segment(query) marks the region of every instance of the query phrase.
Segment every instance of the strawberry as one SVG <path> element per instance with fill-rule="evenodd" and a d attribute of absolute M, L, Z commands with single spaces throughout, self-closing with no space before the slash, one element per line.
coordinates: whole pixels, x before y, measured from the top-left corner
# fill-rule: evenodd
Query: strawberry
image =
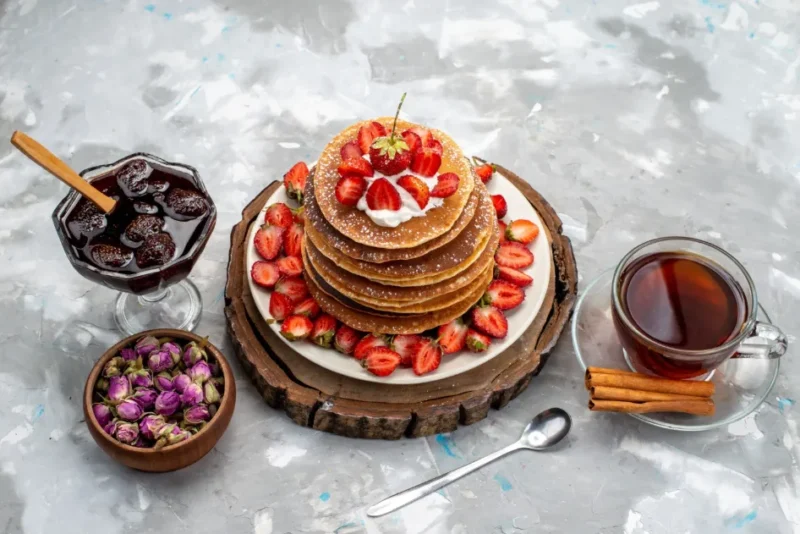
<path fill-rule="evenodd" d="M 407 133 L 411 133 L 416 135 L 419 138 L 422 145 L 427 145 L 432 138 L 431 132 L 427 129 L 417 126 L 415 126 L 403 132 L 402 135 L 405 137 Z"/>
<path fill-rule="evenodd" d="M 270 288 L 274 286 L 280 275 L 279 270 L 275 263 L 264 261 L 256 261 L 251 268 L 251 277 L 254 282 L 261 287 Z"/>
<path fill-rule="evenodd" d="M 468 328 L 461 319 L 455 319 L 449 323 L 442 325 L 438 328 L 438 342 L 441 347 L 444 354 L 451 354 L 459 351 L 463 349 L 465 345 L 465 341 Z"/>
<path fill-rule="evenodd" d="M 501 244 L 507 242 L 506 238 L 505 233 L 507 227 L 506 223 L 502 221 L 498 221 L 499 231 L 499 243 Z"/>
<path fill-rule="evenodd" d="M 372 165 L 367 161 L 360 157 L 358 158 L 350 158 L 342 162 L 338 167 L 338 172 L 340 176 L 355 175 L 367 177 L 371 177 L 375 174 Z"/>
<path fill-rule="evenodd" d="M 502 338 L 506 336 L 508 331 L 508 326 L 507 321 L 502 311 L 492 306 L 475 306 L 471 312 L 471 322 L 473 327 L 480 332 L 495 338 Z"/>
<path fill-rule="evenodd" d="M 300 256 L 287 256 L 279 258 L 276 262 L 277 266 L 281 274 L 287 276 L 296 276 L 301 274 L 303 270 L 303 264 Z"/>
<path fill-rule="evenodd" d="M 296 256 L 300 257 L 302 254 L 302 243 L 304 232 L 303 224 L 295 223 L 287 231 L 284 237 L 284 251 L 287 256 Z"/>
<path fill-rule="evenodd" d="M 343 161 L 350 158 L 361 158 L 363 153 L 357 141 L 351 141 L 342 146 L 340 150 L 340 154 Z"/>
<path fill-rule="evenodd" d="M 276 291 L 273 291 L 270 296 L 269 307 L 269 313 L 276 321 L 284 321 L 288 316 L 293 315 L 293 302 L 285 295 Z"/>
<path fill-rule="evenodd" d="M 397 185 L 401 187 L 411 195 L 417 203 L 420 209 L 424 209 L 428 204 L 430 193 L 428 186 L 420 179 L 411 175 L 404 175 L 397 181 Z"/>
<path fill-rule="evenodd" d="M 509 223 L 505 233 L 507 239 L 511 241 L 520 242 L 526 244 L 530 243 L 539 235 L 539 227 L 534 223 L 528 220 L 516 220 Z"/>
<path fill-rule="evenodd" d="M 495 261 L 499 266 L 508 267 L 515 269 L 522 269 L 532 264 L 534 260 L 534 256 L 523 244 L 507 241 L 498 247 L 495 257 Z"/>
<path fill-rule="evenodd" d="M 410 169 L 416 173 L 427 177 L 431 177 L 437 172 L 441 165 L 441 153 L 437 152 L 435 148 L 426 147 L 424 143 L 417 147 L 413 155 Z"/>
<path fill-rule="evenodd" d="M 330 348 L 337 326 L 337 321 L 333 316 L 326 314 L 321 314 L 314 322 L 310 336 L 310 340 L 315 344 L 325 348 Z"/>
<path fill-rule="evenodd" d="M 276 258 L 280 252 L 284 237 L 284 229 L 279 226 L 264 224 L 256 233 L 254 240 L 254 245 L 259 255 L 266 260 L 272 260 Z"/>
<path fill-rule="evenodd" d="M 373 210 L 380 210 L 384 209 L 394 211 L 400 210 L 401 204 L 401 199 L 395 187 L 390 181 L 385 178 L 379 178 L 372 183 L 366 193 L 366 198 L 368 207 Z"/>
<path fill-rule="evenodd" d="M 286 187 L 287 195 L 291 198 L 295 199 L 298 203 L 302 204 L 303 200 L 303 194 L 307 178 L 309 174 L 309 170 L 307 166 L 304 162 L 297 162 L 284 176 L 284 186 Z"/>
<path fill-rule="evenodd" d="M 437 369 L 441 361 L 442 350 L 435 341 L 429 338 L 423 338 L 415 347 L 412 359 L 412 369 L 416 375 L 422 375 Z"/>
<path fill-rule="evenodd" d="M 408 146 L 402 138 L 398 137 L 381 137 L 376 139 L 370 149 L 370 159 L 374 168 L 385 175 L 389 176 L 398 174 L 408 168 L 411 164 L 412 154 L 406 147 Z"/>
<path fill-rule="evenodd" d="M 320 312 L 320 308 L 318 304 L 312 297 L 308 297 L 300 302 L 294 306 L 292 313 L 294 315 L 303 315 L 310 318 L 310 319 L 314 319 Z"/>
<path fill-rule="evenodd" d="M 484 184 L 488 183 L 491 179 L 495 170 L 494 165 L 493 165 L 487 163 L 475 168 L 475 172 L 479 177 Z"/>
<path fill-rule="evenodd" d="M 361 175 L 347 175 L 340 178 L 335 187 L 335 195 L 337 200 L 342 204 L 348 206 L 355 206 L 363 195 L 367 187 L 367 182 Z"/>
<path fill-rule="evenodd" d="M 413 154 L 418 146 L 421 146 L 422 142 L 419 135 L 410 130 L 406 130 L 401 134 L 404 140 L 409 148 L 410 152 Z"/>
<path fill-rule="evenodd" d="M 518 270 L 511 268 L 502 266 L 498 266 L 499 278 L 500 280 L 504 280 L 513 284 L 519 287 L 525 287 L 529 285 L 533 282 L 533 278 L 526 274 Z"/>
<path fill-rule="evenodd" d="M 386 134 L 386 130 L 384 126 L 377 122 L 371 122 L 369 125 L 360 127 L 357 136 L 357 142 L 362 154 L 367 154 L 375 138 L 387 135 Z"/>
<path fill-rule="evenodd" d="M 466 335 L 466 346 L 469 351 L 474 352 L 485 352 L 488 348 L 492 340 L 487 336 L 470 328 L 469 328 Z"/>
<path fill-rule="evenodd" d="M 491 197 L 493 205 L 497 214 L 497 219 L 502 219 L 506 215 L 508 207 L 505 199 L 502 195 L 498 194 L 496 195 L 492 195 Z"/>
<path fill-rule="evenodd" d="M 441 198 L 445 198 L 451 196 L 458 190 L 459 184 L 459 177 L 454 173 L 445 173 L 438 176 L 436 185 L 431 192 L 431 196 Z"/>
<path fill-rule="evenodd" d="M 342 324 L 337 330 L 334 337 L 334 348 L 341 353 L 346 354 L 352 354 L 359 340 L 360 335 L 357 331 L 346 325 Z"/>
<path fill-rule="evenodd" d="M 304 205 L 299 207 L 291 210 L 293 217 L 294 222 L 298 223 L 303 225 L 305 221 L 305 214 L 304 209 L 305 211 Z"/>
<path fill-rule="evenodd" d="M 362 364 L 368 371 L 377 376 L 387 376 L 394 372 L 394 371 L 400 363 L 401 358 L 397 353 L 386 347 L 378 347 L 370 350 L 363 361 Z"/>
<path fill-rule="evenodd" d="M 286 338 L 293 341 L 293 340 L 304 339 L 310 335 L 313 327 L 311 320 L 304 316 L 296 315 L 291 315 L 285 319 L 281 326 L 280 333 Z"/>
<path fill-rule="evenodd" d="M 360 360 L 364 359 L 370 350 L 377 347 L 387 347 L 388 345 L 384 338 L 373 334 L 366 334 L 355 346 L 353 354 L 355 358 Z"/>
<path fill-rule="evenodd" d="M 401 366 L 406 367 L 410 367 L 412 364 L 412 358 L 416 345 L 424 340 L 420 335 L 408 335 L 400 334 L 402 335 L 397 335 L 392 339 L 391 348 L 401 356 Z"/>
<path fill-rule="evenodd" d="M 443 153 L 443 147 L 441 143 L 437 140 L 432 137 L 422 145 L 425 147 L 431 149 L 435 152 L 441 157 Z"/>
<path fill-rule="evenodd" d="M 521 304 L 525 297 L 523 290 L 519 286 L 503 280 L 494 280 L 489 285 L 483 297 L 487 303 L 501 310 L 509 310 L 514 308 Z"/>
<path fill-rule="evenodd" d="M 294 303 L 298 303 L 306 298 L 309 294 L 305 280 L 300 276 L 295 276 L 291 277 L 283 277 L 275 284 L 275 291 L 276 291 L 285 295 Z"/>
<path fill-rule="evenodd" d="M 287 205 L 283 203 L 277 203 L 268 207 L 265 217 L 267 223 L 281 227 L 285 229 L 291 225 L 293 221 L 293 216 L 291 211 Z"/>

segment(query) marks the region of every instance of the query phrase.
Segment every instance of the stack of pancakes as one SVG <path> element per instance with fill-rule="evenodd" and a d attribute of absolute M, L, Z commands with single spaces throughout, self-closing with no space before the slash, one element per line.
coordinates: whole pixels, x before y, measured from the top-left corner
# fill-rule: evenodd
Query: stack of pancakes
<path fill-rule="evenodd" d="M 346 142 L 355 140 L 361 122 L 344 130 L 326 147 L 306 183 L 305 198 L 305 236 L 303 246 L 305 276 L 311 293 L 323 310 L 356 330 L 388 334 L 406 334 L 419 333 L 449 322 L 467 312 L 481 297 L 492 278 L 495 254 L 499 239 L 497 220 L 490 196 L 455 142 L 440 130 L 430 130 L 443 147 L 442 163 L 439 173 L 454 172 L 460 177 L 459 189 L 439 206 L 394 228 L 376 225 L 363 211 L 338 203 L 334 191 L 339 175 L 336 169 L 341 162 L 340 149 Z M 403 131 L 416 125 L 398 120 L 397 131 Z M 391 118 L 377 119 L 391 131 Z"/>

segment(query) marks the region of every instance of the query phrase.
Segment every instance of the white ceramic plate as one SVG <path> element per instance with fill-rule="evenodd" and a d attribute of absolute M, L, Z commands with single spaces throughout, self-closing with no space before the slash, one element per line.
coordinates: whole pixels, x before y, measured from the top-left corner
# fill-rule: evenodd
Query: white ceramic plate
<path fill-rule="evenodd" d="M 525 299 L 519 307 L 506 313 L 509 327 L 508 335 L 502 340 L 493 340 L 488 351 L 480 354 L 474 354 L 466 351 L 444 356 L 438 369 L 422 376 L 416 376 L 410 368 L 399 368 L 387 377 L 376 377 L 363 368 L 358 360 L 333 350 L 319 347 L 309 342 L 290 342 L 278 334 L 281 340 L 298 353 L 316 364 L 333 372 L 356 379 L 393 385 L 419 384 L 448 378 L 470 370 L 494 358 L 514 342 L 529 326 L 541 307 L 545 297 L 552 266 L 552 251 L 545 235 L 542 231 L 530 248 L 536 261 L 524 271 L 535 280 L 525 291 Z M 503 220 L 507 222 L 516 219 L 529 219 L 543 229 L 544 225 L 538 214 L 521 193 L 507 179 L 496 173 L 488 185 L 490 194 L 502 194 L 508 203 L 508 213 Z M 269 311 L 270 291 L 256 285 L 248 278 L 255 303 L 263 318 L 271 318 Z M 248 236 L 246 260 L 248 274 L 253 263 L 260 259 L 253 244 L 254 236 L 259 224 L 255 224 Z M 262 223 L 267 206 L 281 201 L 293 206 L 286 194 L 285 188 L 281 186 L 266 203 L 257 222 Z M 274 323 L 270 326 L 277 334 L 280 329 L 280 324 Z"/>

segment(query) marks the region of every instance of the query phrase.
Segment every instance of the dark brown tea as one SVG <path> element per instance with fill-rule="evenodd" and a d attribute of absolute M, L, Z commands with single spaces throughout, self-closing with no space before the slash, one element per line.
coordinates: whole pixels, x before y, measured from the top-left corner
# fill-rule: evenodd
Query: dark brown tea
<path fill-rule="evenodd" d="M 670 348 L 684 350 L 704 350 L 719 347 L 739 334 L 748 314 L 747 305 L 742 289 L 736 281 L 716 264 L 700 256 L 686 252 L 659 252 L 636 259 L 622 271 L 619 282 L 620 303 L 626 316 L 646 337 Z M 620 323 L 616 313 L 614 319 L 626 350 L 634 362 L 661 376 L 672 378 L 689 378 L 700 375 L 717 366 L 726 355 L 701 360 L 682 358 L 655 350 Z"/>

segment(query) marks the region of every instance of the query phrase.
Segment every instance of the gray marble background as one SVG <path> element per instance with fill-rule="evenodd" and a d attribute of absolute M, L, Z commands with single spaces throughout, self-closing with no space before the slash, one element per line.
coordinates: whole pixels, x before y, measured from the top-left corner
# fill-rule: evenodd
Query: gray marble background
<path fill-rule="evenodd" d="M 448 131 L 466 150 L 515 169 L 553 203 L 575 245 L 583 287 L 635 244 L 655 236 L 680 233 L 714 241 L 740 257 L 755 278 L 763 304 L 793 339 L 800 331 L 800 256 L 798 242 L 800 175 L 800 96 L 798 40 L 800 4 L 793 0 L 654 0 L 636 4 L 606 0 L 399 1 L 117 0 L 0 0 L 0 139 L 19 128 L 36 137 L 78 169 L 142 150 L 199 167 L 219 208 L 218 228 L 192 275 L 206 302 L 200 331 L 231 355 L 222 313 L 229 230 L 250 198 L 300 159 L 313 160 L 333 134 L 355 120 L 391 113 L 404 90 L 407 117 Z M 243 378 L 233 424 L 213 452 L 195 466 L 170 475 L 144 475 L 114 464 L 94 445 L 82 421 L 79 396 L 89 369 L 102 350 L 119 338 L 110 316 L 114 294 L 79 277 L 66 262 L 48 216 L 67 189 L 0 141 L 0 533 L 202 533 L 491 533 L 558 532 L 639 534 L 732 532 L 800 533 L 800 386 L 800 361 L 793 346 L 769 400 L 754 416 L 723 430 L 687 435 L 654 429 L 625 416 L 588 414 L 578 365 L 566 334 L 545 370 L 518 399 L 483 422 L 448 435 L 396 442 L 356 441 L 302 429 L 266 406 Z M 518 453 L 404 510 L 376 521 L 365 517 L 366 504 L 512 442 L 531 415 L 554 404 L 573 413 L 575 428 L 563 450 L 548 454 Z"/>

